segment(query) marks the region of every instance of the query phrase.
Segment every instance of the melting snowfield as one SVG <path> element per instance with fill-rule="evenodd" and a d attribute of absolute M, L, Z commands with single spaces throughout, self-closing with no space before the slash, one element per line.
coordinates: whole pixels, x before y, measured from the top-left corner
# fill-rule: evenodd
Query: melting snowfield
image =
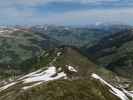
<path fill-rule="evenodd" d="M 26 75 L 22 77 L 21 77 L 14 82 L 8 84 L 2 87 L 0 87 L 0 92 L 9 88 L 17 86 L 20 82 L 22 86 L 20 89 L 25 90 L 26 90 L 33 87 L 37 86 L 44 83 L 45 82 L 46 82 L 59 79 L 61 78 L 66 79 L 68 79 L 67 75 L 63 71 L 58 73 L 58 72 L 55 66 L 51 66 L 46 69 L 40 69 L 36 71 Z M 122 88 L 118 89 L 113 86 L 104 80 L 99 76 L 96 74 L 94 73 L 90 76 L 93 78 L 99 81 L 104 85 L 108 86 L 109 88 L 110 93 L 111 93 L 116 96 L 122 100 L 130 100 L 129 97 L 132 98 L 132 100 L 133 100 L 133 92 L 132 91 L 128 91 Z M 74 67 L 70 66 L 67 65 L 68 69 L 69 70 L 73 72 L 77 72 L 77 71 Z"/>
<path fill-rule="evenodd" d="M 24 89 L 25 90 L 36 86 L 42 84 L 44 82 L 55 80 L 62 78 L 67 78 L 67 75 L 63 72 L 58 73 L 56 72 L 56 68 L 53 66 L 49 67 L 47 70 L 43 71 L 39 70 L 35 72 L 29 74 L 19 79 L 24 79 L 22 80 L 25 85 L 25 83 L 29 83 L 36 82 L 34 84 L 30 86 L 26 86 L 21 89 Z"/>
<path fill-rule="evenodd" d="M 45 81 L 46 82 L 46 81 L 56 80 L 56 79 L 59 79 L 64 77 L 66 77 L 66 74 L 64 72 L 58 73 L 56 72 L 56 68 L 53 66 L 48 68 L 48 69 L 40 73 L 35 73 L 29 76 L 29 77 L 23 80 L 24 81 L 24 83 L 30 83 L 30 82 L 39 82 L 39 81 Z M 56 75 L 57 74 L 57 75 Z"/>
<path fill-rule="evenodd" d="M 16 82 L 12 82 L 12 83 L 6 85 L 0 88 L 0 91 L 2 91 L 16 84 Z"/>
<path fill-rule="evenodd" d="M 101 77 L 96 74 L 94 74 L 93 72 L 92 77 L 98 80 L 103 84 L 107 85 L 110 89 L 109 91 L 122 100 L 130 100 L 128 97 L 132 98 L 132 100 L 133 100 L 133 92 L 132 94 L 130 91 L 126 91 L 125 89 L 120 89 L 122 90 L 115 88 L 115 87 L 111 85 L 107 82 L 101 78 Z"/>
<path fill-rule="evenodd" d="M 36 71 L 26 75 L 20 78 L 15 82 L 13 82 L 4 86 L 0 88 L 0 91 L 2 91 L 8 88 L 17 84 L 21 82 L 25 85 L 26 84 L 32 83 L 32 85 L 28 86 L 23 86 L 25 87 L 21 88 L 25 90 L 41 84 L 44 82 L 55 80 L 60 79 L 60 78 L 67 79 L 67 75 L 63 72 L 57 73 L 56 68 L 57 67 L 52 66 L 48 67 L 45 71 L 44 69 L 40 69 Z"/>

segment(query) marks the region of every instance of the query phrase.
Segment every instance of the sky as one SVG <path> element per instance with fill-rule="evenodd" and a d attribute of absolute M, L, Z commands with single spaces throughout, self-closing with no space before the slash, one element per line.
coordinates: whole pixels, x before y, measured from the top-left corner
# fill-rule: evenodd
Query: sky
<path fill-rule="evenodd" d="M 17 25 L 27 25 L 46 24 L 66 25 L 82 25 L 99 24 L 104 23 L 126 24 L 133 25 L 133 0 L 0 0 L 0 24 L 3 25 Z"/>

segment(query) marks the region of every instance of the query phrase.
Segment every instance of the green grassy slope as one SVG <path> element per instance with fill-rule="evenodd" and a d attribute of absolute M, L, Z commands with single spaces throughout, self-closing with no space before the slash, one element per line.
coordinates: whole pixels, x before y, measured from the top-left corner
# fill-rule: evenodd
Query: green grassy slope
<path fill-rule="evenodd" d="M 119 98 L 114 95 L 110 92 L 108 87 L 97 80 L 96 80 L 91 77 L 90 77 L 92 73 L 97 73 L 109 82 L 114 81 L 116 76 L 115 75 L 115 74 L 103 68 L 100 68 L 81 53 L 79 49 L 73 47 L 63 46 L 62 47 L 54 49 L 49 50 L 39 57 L 33 59 L 36 59 L 34 60 L 28 60 L 24 63 L 23 67 L 27 67 L 30 66 L 30 71 L 33 70 L 33 71 L 40 68 L 44 68 L 50 66 L 55 66 L 57 70 L 61 67 L 61 71 L 65 72 L 67 75 L 67 79 L 62 79 L 46 82 L 43 83 L 37 86 L 25 90 L 21 89 L 27 84 L 23 84 L 23 81 L 16 84 L 2 91 L 0 91 L 0 100 L 120 100 Z M 76 72 L 71 72 L 68 70 L 66 65 L 68 65 L 73 67 L 78 71 Z M 35 83 L 33 83 L 28 84 L 31 85 Z"/>
<path fill-rule="evenodd" d="M 4 91 L 0 93 L 0 100 L 120 100 L 120 99 L 111 93 L 106 86 L 95 80 L 90 79 L 86 80 L 79 79 L 75 80 L 59 80 L 48 82 L 38 86 L 32 88 L 27 90 L 22 90 L 21 87 L 17 86 L 14 87 Z"/>
<path fill-rule="evenodd" d="M 56 47 L 58 45 L 56 40 L 50 38 L 46 35 L 34 32 L 32 32 L 28 30 L 22 30 L 18 29 L 20 30 L 14 31 L 11 33 L 10 34 L 8 33 L 0 35 L 0 76 L 4 76 L 7 77 L 11 75 L 11 74 L 13 75 L 17 74 L 21 74 L 24 68 L 22 68 L 20 64 L 26 60 L 32 58 L 33 58 L 40 55 L 45 52 L 45 50 L 51 49 Z M 31 68 L 28 65 L 27 70 Z"/>
<path fill-rule="evenodd" d="M 119 75 L 121 75 L 127 77 L 133 78 L 132 72 L 133 70 L 133 51 L 132 53 L 133 49 L 133 34 L 132 30 L 125 30 L 107 37 L 103 38 L 99 43 L 94 46 L 93 46 L 90 48 L 86 49 L 86 51 L 89 56 L 90 57 L 95 61 L 102 66 L 103 66 L 113 71 Z"/>
<path fill-rule="evenodd" d="M 25 71 L 28 70 L 27 67 L 30 66 L 29 69 L 30 69 L 29 71 L 38 69 L 46 66 L 50 64 L 54 65 L 58 69 L 60 67 L 64 69 L 65 70 L 67 65 L 72 66 L 79 71 L 79 75 L 82 76 L 82 75 L 85 76 L 85 75 L 90 73 L 96 70 L 97 66 L 98 65 L 96 65 L 90 61 L 89 62 L 88 58 L 81 54 L 79 49 L 73 47 L 65 46 L 61 46 L 61 47 L 49 50 L 45 52 L 42 56 L 36 57 L 35 58 L 24 61 L 21 65 L 22 69 L 23 67 Z M 58 53 L 60 53 L 60 56 L 58 56 Z"/>

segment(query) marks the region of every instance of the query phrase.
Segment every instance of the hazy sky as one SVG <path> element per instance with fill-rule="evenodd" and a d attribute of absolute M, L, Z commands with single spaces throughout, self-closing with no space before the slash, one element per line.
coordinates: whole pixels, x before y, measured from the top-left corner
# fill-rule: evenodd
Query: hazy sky
<path fill-rule="evenodd" d="M 0 24 L 48 24 L 67 25 L 83 25 L 97 23 L 95 24 L 104 23 L 113 23 L 132 24 L 133 26 L 133 0 L 0 0 Z"/>

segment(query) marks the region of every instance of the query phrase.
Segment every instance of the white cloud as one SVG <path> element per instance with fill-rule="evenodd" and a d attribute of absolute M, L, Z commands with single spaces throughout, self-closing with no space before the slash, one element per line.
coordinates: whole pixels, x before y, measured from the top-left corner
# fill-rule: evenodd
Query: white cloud
<path fill-rule="evenodd" d="M 81 2 L 86 3 L 94 3 L 107 2 L 116 2 L 120 0 L 81 0 Z"/>
<path fill-rule="evenodd" d="M 47 3 L 54 2 L 77 2 L 85 4 L 88 3 L 88 4 L 93 3 L 112 2 L 117 2 L 121 0 L 0 0 L 0 21 L 1 23 L 5 23 L 28 24 L 43 24 L 47 23 L 52 24 L 67 24 L 65 25 L 72 24 L 86 24 L 100 22 L 106 22 L 113 23 L 111 22 L 126 23 L 133 24 L 132 20 L 133 16 L 133 8 L 112 9 L 108 9 L 90 10 L 84 9 L 86 10 L 79 10 L 60 13 L 51 13 L 47 14 L 47 15 L 43 13 L 39 13 L 36 8 L 36 6 L 42 5 L 46 6 Z M 21 7 L 24 9 L 19 9 L 19 7 Z M 122 0 L 124 1 L 126 0 Z"/>
<path fill-rule="evenodd" d="M 101 3 L 99 4 L 106 3 L 112 3 L 110 2 L 119 3 L 117 2 L 122 3 L 124 2 L 125 4 L 125 2 L 129 4 L 133 3 L 133 1 L 125 0 L 122 1 L 118 0 L 14 0 L 14 3 L 26 5 L 35 6 L 41 4 L 45 4 L 55 2 L 64 2 L 75 3 L 88 4 L 96 4 Z"/>
<path fill-rule="evenodd" d="M 24 24 L 49 24 L 66 25 L 80 25 L 93 24 L 98 22 L 109 23 L 115 23 L 132 24 L 133 26 L 133 19 L 132 21 L 133 15 L 133 8 L 119 9 L 108 9 L 90 10 L 82 10 L 74 11 L 55 13 L 50 13 L 46 15 L 37 12 L 33 9 L 30 9 L 19 12 L 17 9 L 13 8 L 12 9 L 8 9 L 1 11 L 0 16 L 0 22 L 7 23 Z"/>
<path fill-rule="evenodd" d="M 128 8 L 130 9 L 126 8 L 128 9 L 115 9 L 99 10 L 90 10 L 76 11 L 72 11 L 64 13 L 57 13 L 51 14 L 47 16 L 43 17 L 44 16 L 38 17 L 31 19 L 31 22 L 36 23 L 42 23 L 40 24 L 48 23 L 52 24 L 71 25 L 82 24 L 82 25 L 99 22 L 108 23 L 118 23 L 129 24 L 133 24 L 132 20 L 133 16 L 133 8 Z"/>
<path fill-rule="evenodd" d="M 97 3 L 112 2 L 117 2 L 121 0 L 0 0 L 1 1 L 0 6 L 7 6 L 11 5 L 9 6 L 13 5 L 17 5 L 30 6 L 35 6 L 49 3 L 54 2 L 69 2 L 72 3 L 70 2 L 80 3 L 84 3 L 82 4 L 89 3 L 87 4 L 92 3 Z M 122 0 L 125 1 L 129 1 L 127 0 Z M 128 2 L 131 3 L 131 2 L 132 1 Z"/>

